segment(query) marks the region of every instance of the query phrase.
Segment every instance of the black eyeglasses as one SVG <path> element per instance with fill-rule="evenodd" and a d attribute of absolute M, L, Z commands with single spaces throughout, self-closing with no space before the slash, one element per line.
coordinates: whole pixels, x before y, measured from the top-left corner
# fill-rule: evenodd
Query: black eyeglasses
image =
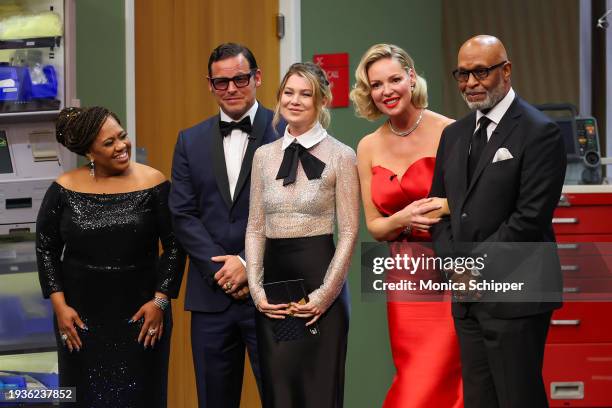
<path fill-rule="evenodd" d="M 477 80 L 482 80 L 486 79 L 491 71 L 502 66 L 509 61 L 503 61 L 493 66 L 482 68 L 478 68 L 471 70 L 465 70 L 455 69 L 452 74 L 456 81 L 461 82 L 467 82 L 471 73 Z"/>
<path fill-rule="evenodd" d="M 237 88 L 242 88 L 248 86 L 250 82 L 251 77 L 256 73 L 257 69 L 253 69 L 247 74 L 243 74 L 232 77 L 233 78 L 221 77 L 214 78 L 208 77 L 208 78 L 212 86 L 215 90 L 227 90 L 229 86 L 230 81 L 234 83 Z"/>

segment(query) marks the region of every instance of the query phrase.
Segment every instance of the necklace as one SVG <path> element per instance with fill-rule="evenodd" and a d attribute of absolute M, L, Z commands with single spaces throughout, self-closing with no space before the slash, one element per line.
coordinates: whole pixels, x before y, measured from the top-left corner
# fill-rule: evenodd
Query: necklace
<path fill-rule="evenodd" d="M 410 134 L 416 130 L 420 123 L 422 119 L 424 109 L 422 109 L 417 120 L 413 126 L 407 130 L 405 131 L 400 131 L 395 129 L 391 123 L 392 122 L 389 118 L 387 122 L 392 133 L 398 136 L 403 137 L 410 135 Z"/>

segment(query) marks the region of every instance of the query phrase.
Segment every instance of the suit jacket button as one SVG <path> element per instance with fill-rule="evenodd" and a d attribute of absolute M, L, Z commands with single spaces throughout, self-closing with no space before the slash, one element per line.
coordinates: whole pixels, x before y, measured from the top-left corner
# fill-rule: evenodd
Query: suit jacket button
<path fill-rule="evenodd" d="M 466 213 L 462 213 L 461 215 L 461 219 L 466 219 L 468 218 L 468 214 Z"/>

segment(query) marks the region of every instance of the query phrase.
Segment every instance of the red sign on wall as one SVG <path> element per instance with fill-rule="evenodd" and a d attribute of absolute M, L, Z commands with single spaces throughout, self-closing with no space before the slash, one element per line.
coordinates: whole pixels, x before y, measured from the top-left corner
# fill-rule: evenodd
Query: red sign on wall
<path fill-rule="evenodd" d="M 313 62 L 325 70 L 329 81 L 333 97 L 332 103 L 328 106 L 332 108 L 339 107 L 349 107 L 349 57 L 348 53 L 337 53 L 335 54 L 319 54 L 313 56 Z"/>

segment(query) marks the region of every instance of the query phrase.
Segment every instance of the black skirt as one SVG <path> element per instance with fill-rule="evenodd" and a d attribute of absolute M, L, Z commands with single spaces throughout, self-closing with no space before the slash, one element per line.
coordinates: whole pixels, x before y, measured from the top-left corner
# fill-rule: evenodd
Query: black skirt
<path fill-rule="evenodd" d="M 341 293 L 332 305 L 318 320 L 319 335 L 288 341 L 276 341 L 273 330 L 274 321 L 261 313 L 256 314 L 258 348 L 262 373 L 263 401 L 263 408 L 343 408 L 343 401 L 347 339 L 349 324 L 349 294 L 346 282 Z M 303 279 L 306 292 L 309 293 L 320 287 L 336 248 L 331 234 L 312 237 L 280 239 L 267 239 L 264 258 L 264 283 L 297 279 Z"/>

